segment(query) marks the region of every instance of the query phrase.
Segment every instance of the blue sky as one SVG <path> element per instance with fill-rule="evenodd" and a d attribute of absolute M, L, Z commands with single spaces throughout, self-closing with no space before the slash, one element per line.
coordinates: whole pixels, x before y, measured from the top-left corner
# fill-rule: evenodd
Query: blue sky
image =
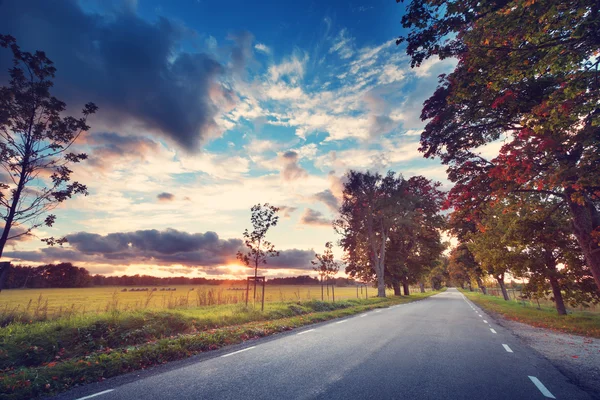
<path fill-rule="evenodd" d="M 12 244 L 7 256 L 22 262 L 72 261 L 96 273 L 213 276 L 231 277 L 247 273 L 234 260 L 242 231 L 249 226 L 249 209 L 253 204 L 267 202 L 283 207 L 281 222 L 269 236 L 283 254 L 266 273 L 271 276 L 307 273 L 315 251 L 322 251 L 325 241 L 337 240 L 330 223 L 341 196 L 343 176 L 350 169 L 400 172 L 407 177 L 420 174 L 447 184 L 444 167 L 436 160 L 424 160 L 418 150 L 421 105 L 437 86 L 437 76 L 454 68 L 453 60 L 428 60 L 419 69 L 412 69 L 402 47 L 395 44 L 395 38 L 403 32 L 399 22 L 404 8 L 393 0 L 360 2 L 334 1 L 281 2 L 213 1 L 109 1 L 54 2 L 17 0 L 0 3 L 0 24 L 27 50 L 44 49 L 57 66 L 55 94 L 66 101 L 72 114 L 85 101 L 95 101 L 100 108 L 78 146 L 90 154 L 90 160 L 76 169 L 75 178 L 87 184 L 91 195 L 71 200 L 57 211 L 58 221 L 52 229 L 37 231 L 38 237 L 67 235 L 70 243 L 63 248 L 46 249 L 36 238 Z M 7 54 L 0 54 L 0 66 L 5 70 Z"/>

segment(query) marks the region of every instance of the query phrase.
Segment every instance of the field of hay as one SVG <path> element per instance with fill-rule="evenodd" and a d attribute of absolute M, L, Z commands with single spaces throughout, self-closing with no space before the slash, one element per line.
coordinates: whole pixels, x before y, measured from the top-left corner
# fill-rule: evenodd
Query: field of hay
<path fill-rule="evenodd" d="M 24 313 L 37 320 L 53 319 L 57 317 L 116 311 L 182 309 L 207 306 L 245 303 L 245 286 L 211 285 L 176 285 L 168 287 L 101 287 L 62 289 L 53 288 L 47 289 L 16 289 L 1 291 L 0 296 L 0 314 Z M 321 299 L 321 287 L 317 285 L 267 285 L 265 291 L 265 303 Z M 376 295 L 376 289 L 363 287 L 335 287 L 335 299 L 339 300 L 371 297 Z M 324 301 L 333 301 L 333 291 L 324 289 Z M 260 303 L 261 288 L 257 288 L 257 303 Z M 251 287 L 249 295 L 251 305 L 254 297 Z"/>

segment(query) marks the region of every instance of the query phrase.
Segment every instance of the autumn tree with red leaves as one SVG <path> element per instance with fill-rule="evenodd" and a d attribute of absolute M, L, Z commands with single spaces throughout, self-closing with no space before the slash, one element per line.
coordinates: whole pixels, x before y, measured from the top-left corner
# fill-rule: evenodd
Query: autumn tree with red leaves
<path fill-rule="evenodd" d="M 440 78 L 440 85 L 432 96 L 425 102 L 421 118 L 428 121 L 421 138 L 421 149 L 427 157 L 439 157 L 448 167 L 449 179 L 455 183 L 450 193 L 448 206 L 466 214 L 466 218 L 479 219 L 486 203 L 500 200 L 512 193 L 533 193 L 549 195 L 556 204 L 550 211 L 568 210 L 571 226 L 598 288 L 600 288 L 600 111 L 600 76 L 598 71 L 600 50 L 600 3 L 594 0 L 559 2 L 553 0 L 463 1 L 411 0 L 401 24 L 410 31 L 397 42 L 407 44 L 406 50 L 412 61 L 412 66 L 417 66 L 430 57 L 455 57 L 459 62 L 453 72 Z M 500 140 L 504 141 L 497 158 L 487 159 L 480 155 L 481 146 Z"/>

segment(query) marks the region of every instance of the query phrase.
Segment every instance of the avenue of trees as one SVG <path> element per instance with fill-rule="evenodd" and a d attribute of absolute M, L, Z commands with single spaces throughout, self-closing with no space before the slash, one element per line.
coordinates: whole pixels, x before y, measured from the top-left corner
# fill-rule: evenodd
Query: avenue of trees
<path fill-rule="evenodd" d="M 449 224 L 460 242 L 449 257 L 449 272 L 454 279 L 471 280 L 483 288 L 482 279 L 488 274 L 494 277 L 507 299 L 504 280 L 507 275 L 527 278 L 526 292 L 533 296 L 552 296 L 559 314 L 565 314 L 565 300 L 574 305 L 598 300 L 600 288 L 600 80 L 598 68 L 600 60 L 600 3 L 594 0 L 559 2 L 551 0 L 525 1 L 458 1 L 410 0 L 401 22 L 408 34 L 398 39 L 398 43 L 404 42 L 414 68 L 430 58 L 455 58 L 458 62 L 453 72 L 441 76 L 438 88 L 424 104 L 421 117 L 427 124 L 421 136 L 421 149 L 427 157 L 439 157 L 448 167 L 448 177 L 454 184 L 448 195 L 447 208 L 453 209 Z M 481 146 L 492 144 L 501 149 L 493 159 L 482 156 Z"/>
<path fill-rule="evenodd" d="M 435 183 L 421 176 L 416 176 L 407 180 L 391 171 L 384 176 L 377 173 L 350 171 L 346 177 L 343 193 L 343 201 L 339 211 L 339 217 L 334 223 L 335 231 L 341 235 L 340 245 L 345 252 L 346 273 L 364 282 L 376 281 L 378 297 L 386 297 L 386 287 L 393 288 L 396 295 L 400 295 L 402 286 L 404 295 L 409 295 L 409 285 L 419 283 L 423 291 L 425 278 L 438 264 L 445 247 L 441 239 L 441 232 L 446 221 L 440 212 L 445 195 L 439 189 L 439 183 Z"/>

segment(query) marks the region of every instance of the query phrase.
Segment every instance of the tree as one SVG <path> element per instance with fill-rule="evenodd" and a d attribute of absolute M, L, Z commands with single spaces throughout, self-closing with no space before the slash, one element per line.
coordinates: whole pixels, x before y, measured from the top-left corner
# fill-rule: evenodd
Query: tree
<path fill-rule="evenodd" d="M 598 72 L 600 40 L 600 6 L 597 1 L 558 2 L 551 0 L 525 1 L 457 1 L 412 0 L 401 22 L 410 33 L 397 42 L 407 42 L 407 53 L 416 67 L 431 56 L 458 58 L 458 64 L 451 74 L 441 77 L 440 85 L 432 97 L 425 102 L 421 117 L 429 121 L 421 137 L 421 149 L 427 157 L 439 156 L 449 167 L 449 178 L 456 184 L 449 194 L 450 205 L 460 210 L 470 210 L 473 218 L 478 218 L 483 204 L 504 198 L 511 193 L 544 193 L 552 196 L 569 210 L 573 231 L 597 285 L 600 290 L 600 126 L 600 77 Z M 478 154 L 478 147 L 505 137 L 505 142 L 496 158 L 489 160 Z"/>
<path fill-rule="evenodd" d="M 276 226 L 279 218 L 277 215 L 279 208 L 265 203 L 264 205 L 258 204 L 254 205 L 251 209 L 251 222 L 254 229 L 250 233 L 247 228 L 243 233 L 244 243 L 247 248 L 246 252 L 238 251 L 236 257 L 249 268 L 254 268 L 254 300 L 256 300 L 256 289 L 259 265 L 267 264 L 267 258 L 279 256 L 279 251 L 276 251 L 274 245 L 265 239 L 269 228 Z"/>
<path fill-rule="evenodd" d="M 4 224 L 0 238 L 0 258 L 8 241 L 24 235 L 31 235 L 36 228 L 43 226 L 53 226 L 57 216 L 47 213 L 75 194 L 88 195 L 86 186 L 78 182 L 71 182 L 71 165 L 87 159 L 87 154 L 71 152 L 71 148 L 82 132 L 89 129 L 86 123 L 87 117 L 98 109 L 93 103 L 85 104 L 81 119 L 62 115 L 66 107 L 65 103 L 50 95 L 56 69 L 43 52 L 37 51 L 33 54 L 21 51 L 14 38 L 6 35 L 0 35 L 0 47 L 9 48 L 13 56 L 13 66 L 9 71 L 9 86 L 0 87 L 0 164 L 4 170 L 0 184 L 0 214 Z M 3 267 L 0 271 L 0 291 L 8 274 L 10 263 L 2 263 Z M 49 245 L 65 243 L 66 238 L 50 238 L 42 239 Z"/>
<path fill-rule="evenodd" d="M 450 252 L 449 259 L 449 263 L 448 268 L 451 278 L 456 281 L 463 282 L 467 281 L 470 285 L 471 280 L 475 281 L 483 294 L 488 294 L 482 278 L 483 272 L 479 264 L 465 243 L 460 243 Z"/>
<path fill-rule="evenodd" d="M 504 205 L 500 203 L 486 209 L 486 216 L 481 223 L 479 227 L 479 231 L 473 234 L 469 243 L 468 247 L 483 270 L 494 277 L 501 289 L 504 300 L 508 301 L 510 299 L 505 285 L 505 276 L 510 272 L 512 267 L 519 264 L 522 260 L 521 253 L 521 247 L 517 247 L 517 244 L 506 235 L 506 233 L 516 221 L 506 217 L 502 212 Z"/>
<path fill-rule="evenodd" d="M 400 284 L 402 284 L 404 295 L 410 295 L 409 284 L 420 282 L 421 290 L 424 291 L 424 285 L 422 281 L 428 270 L 431 269 L 446 247 L 442 242 L 440 233 L 445 225 L 445 219 L 440 212 L 445 196 L 438 188 L 442 185 L 438 182 L 434 182 L 422 176 L 416 176 L 406 180 L 406 188 L 403 194 L 406 201 L 406 206 L 403 210 L 404 214 L 399 217 L 396 224 L 391 228 L 387 246 L 388 260 L 386 264 L 386 278 L 389 287 L 393 287 L 395 295 L 400 295 Z"/>
<path fill-rule="evenodd" d="M 504 208 L 501 218 L 512 221 L 504 235 L 521 250 L 521 261 L 512 268 L 515 274 L 529 278 L 524 291 L 532 295 L 546 298 L 550 295 L 555 304 L 558 314 L 566 315 L 565 300 L 575 306 L 597 299 L 600 293 L 593 284 L 590 291 L 589 282 L 592 278 L 581 254 L 581 250 L 570 228 L 567 210 L 561 208 L 555 211 L 559 202 L 536 194 L 529 193 L 520 195 L 518 199 L 510 197 L 513 203 Z"/>
<path fill-rule="evenodd" d="M 333 245 L 331 242 L 326 242 L 325 246 L 325 250 L 323 254 L 314 254 L 317 260 L 310 263 L 315 266 L 312 269 L 319 273 L 321 283 L 322 301 L 324 298 L 323 283 L 329 284 L 330 279 L 334 277 L 339 271 L 340 267 L 339 263 L 335 259 L 332 251 Z"/>
<path fill-rule="evenodd" d="M 390 171 L 385 177 L 377 173 L 349 171 L 346 177 L 343 194 L 343 202 L 340 208 L 340 218 L 333 222 L 336 232 L 342 235 L 340 243 L 347 253 L 357 253 L 350 255 L 350 262 L 345 270 L 352 276 L 368 277 L 371 273 L 375 275 L 377 279 L 378 297 L 386 297 L 385 288 L 385 270 L 386 248 L 391 228 L 398 223 L 403 216 L 407 205 L 406 196 L 401 195 L 406 192 L 406 182 L 401 176 L 397 177 Z M 366 258 L 368 259 L 369 272 L 363 272 L 353 271 L 354 268 L 364 269 L 365 265 L 361 265 L 355 262 Z"/>

